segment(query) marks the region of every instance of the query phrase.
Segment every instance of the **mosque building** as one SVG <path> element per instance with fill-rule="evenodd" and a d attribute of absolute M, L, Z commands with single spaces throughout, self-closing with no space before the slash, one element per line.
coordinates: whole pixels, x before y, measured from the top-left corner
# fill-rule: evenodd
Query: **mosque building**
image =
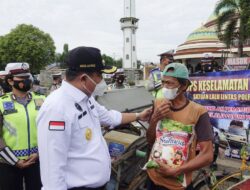
<path fill-rule="evenodd" d="M 206 53 L 210 53 L 213 57 L 215 61 L 222 65 L 227 58 L 232 58 L 237 56 L 237 45 L 236 47 L 237 40 L 231 48 L 227 48 L 225 44 L 219 40 L 216 30 L 217 26 L 216 25 L 216 15 L 213 13 L 208 19 L 206 23 L 192 32 L 187 38 L 185 42 L 177 47 L 174 57 L 175 60 L 179 62 L 185 63 L 185 64 L 194 68 L 196 67 Z M 243 51 L 245 55 L 250 56 L 250 39 L 245 43 Z"/>

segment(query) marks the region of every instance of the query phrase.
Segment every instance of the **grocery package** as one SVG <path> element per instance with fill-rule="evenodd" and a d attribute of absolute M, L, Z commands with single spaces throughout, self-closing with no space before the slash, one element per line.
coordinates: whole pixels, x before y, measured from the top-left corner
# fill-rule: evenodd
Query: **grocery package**
<path fill-rule="evenodd" d="M 157 130 L 156 135 L 156 140 L 154 144 L 150 155 L 149 160 L 146 164 L 146 169 L 154 168 L 158 168 L 159 166 L 155 160 L 157 160 L 165 164 L 170 167 L 174 168 L 179 167 L 183 164 L 188 160 L 190 146 L 193 138 L 193 125 L 185 125 L 179 122 L 168 119 L 165 120 L 158 122 L 156 130 Z M 177 181 L 181 183 L 186 188 L 186 182 L 184 173 L 177 177 Z"/>

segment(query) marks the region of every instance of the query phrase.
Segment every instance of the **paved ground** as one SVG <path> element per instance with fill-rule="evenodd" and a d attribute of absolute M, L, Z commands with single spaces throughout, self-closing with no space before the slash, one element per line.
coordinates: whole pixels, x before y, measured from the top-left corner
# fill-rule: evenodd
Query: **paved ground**
<path fill-rule="evenodd" d="M 219 159 L 218 158 L 217 163 L 219 167 L 220 170 L 220 168 L 225 169 L 229 171 L 235 171 L 239 170 L 239 169 L 241 165 L 241 160 L 237 159 L 229 158 L 225 158 L 223 159 Z"/>
<path fill-rule="evenodd" d="M 228 158 L 224 156 L 224 150 L 222 149 L 220 149 L 220 153 L 217 160 L 217 163 L 219 167 L 219 169 L 224 169 L 228 171 L 238 171 L 241 165 L 241 160 L 239 159 L 232 158 Z"/>

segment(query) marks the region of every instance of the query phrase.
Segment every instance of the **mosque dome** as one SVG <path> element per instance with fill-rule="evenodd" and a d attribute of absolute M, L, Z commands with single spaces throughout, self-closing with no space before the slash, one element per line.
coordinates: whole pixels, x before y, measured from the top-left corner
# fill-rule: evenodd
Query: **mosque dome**
<path fill-rule="evenodd" d="M 237 53 L 237 48 L 233 47 L 229 49 L 226 46 L 223 42 L 219 40 L 217 32 L 217 23 L 216 25 L 217 20 L 217 16 L 214 11 L 212 13 L 204 24 L 189 34 L 184 43 L 178 46 L 174 55 L 174 59 L 176 60 L 180 60 L 184 62 L 189 61 L 193 62 L 198 63 L 201 58 L 203 58 L 204 53 L 212 53 L 215 58 L 219 58 L 223 57 L 225 52 L 227 52 L 227 57 L 234 57 Z M 244 48 L 244 52 L 250 52 L 250 50 L 249 46 L 245 46 Z M 224 12 L 223 8 L 221 11 Z M 226 7 L 225 10 L 227 9 Z"/>
<path fill-rule="evenodd" d="M 215 14 L 212 14 L 208 19 L 206 23 L 192 32 L 193 33 L 189 34 L 186 40 L 183 44 L 179 45 L 176 51 L 174 58 L 176 60 L 181 59 L 198 58 L 202 58 L 202 54 L 209 52 L 213 53 L 214 57 L 221 57 L 221 52 L 220 50 L 224 49 L 226 47 L 218 38 L 218 36 L 216 30 L 216 18 Z"/>
<path fill-rule="evenodd" d="M 208 40 L 217 40 L 215 41 L 219 40 L 215 29 L 216 28 L 212 27 L 208 28 L 204 26 L 201 26 L 201 27 L 192 32 L 188 37 L 186 41 L 187 42 L 197 41 Z"/>

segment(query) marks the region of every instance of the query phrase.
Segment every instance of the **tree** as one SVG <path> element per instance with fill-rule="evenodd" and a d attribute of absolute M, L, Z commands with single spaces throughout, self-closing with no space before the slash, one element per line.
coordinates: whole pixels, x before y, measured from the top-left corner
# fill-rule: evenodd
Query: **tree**
<path fill-rule="evenodd" d="M 229 47 L 232 45 L 234 40 L 238 40 L 238 53 L 239 57 L 243 57 L 243 47 L 244 43 L 250 36 L 249 32 L 248 31 L 248 25 L 250 18 L 249 10 L 250 6 L 250 1 L 248 0 L 222 0 L 216 5 L 215 12 L 218 18 L 217 19 L 217 29 L 219 38 Z"/>
<path fill-rule="evenodd" d="M 137 60 L 137 69 L 138 69 L 142 68 L 140 67 L 143 66 L 141 61 L 139 60 Z"/>
<path fill-rule="evenodd" d="M 246 17 L 247 23 L 246 25 L 247 35 L 250 36 L 250 3 L 249 2 L 245 2 L 244 5 L 245 9 L 244 14 L 245 19 Z"/>
<path fill-rule="evenodd" d="M 57 63 L 61 63 L 63 61 L 62 56 L 62 54 L 60 53 L 55 53 L 55 62 Z"/>
<path fill-rule="evenodd" d="M 55 47 L 54 42 L 50 35 L 42 31 L 38 28 L 32 25 L 20 24 L 16 28 L 12 29 L 10 33 L 0 38 L 0 59 L 1 67 L 4 68 L 7 63 L 12 62 L 26 62 L 30 64 L 30 69 L 32 73 L 39 73 L 40 69 L 41 69 L 48 64 L 51 63 L 55 60 Z"/>
<path fill-rule="evenodd" d="M 112 66 L 116 66 L 117 68 L 121 68 L 122 66 L 122 59 L 120 59 L 116 60 L 111 57 L 107 55 L 103 54 L 102 57 L 102 58 L 104 61 L 106 65 Z"/>
<path fill-rule="evenodd" d="M 63 55 L 62 53 L 63 57 L 63 59 L 64 61 L 67 55 L 68 55 L 69 49 L 68 44 L 64 44 L 63 51 Z"/>
<path fill-rule="evenodd" d="M 55 62 L 62 63 L 60 64 L 62 68 L 66 68 L 65 60 L 69 52 L 69 49 L 68 44 L 64 44 L 63 49 L 62 55 L 61 53 L 56 53 L 55 56 Z"/>

